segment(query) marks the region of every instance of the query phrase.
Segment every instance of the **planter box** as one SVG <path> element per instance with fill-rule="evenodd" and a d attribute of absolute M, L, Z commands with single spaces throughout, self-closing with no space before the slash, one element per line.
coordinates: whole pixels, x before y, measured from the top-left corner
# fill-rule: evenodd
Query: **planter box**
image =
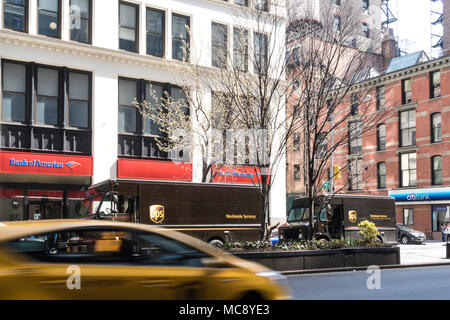
<path fill-rule="evenodd" d="M 397 246 L 392 248 L 346 248 L 342 249 L 293 251 L 269 252 L 234 252 L 233 254 L 241 258 L 261 264 L 273 270 L 280 271 L 289 271 L 336 268 L 357 267 L 367 267 L 373 265 L 381 266 L 384 265 L 393 265 L 400 264 L 400 251 Z"/>

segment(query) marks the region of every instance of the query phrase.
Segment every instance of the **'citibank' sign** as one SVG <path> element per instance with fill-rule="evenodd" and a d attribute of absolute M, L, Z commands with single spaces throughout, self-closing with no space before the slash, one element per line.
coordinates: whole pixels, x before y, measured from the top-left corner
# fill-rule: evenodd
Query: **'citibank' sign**
<path fill-rule="evenodd" d="M 438 191 L 420 192 L 400 193 L 390 194 L 390 196 L 394 198 L 396 202 L 402 202 L 411 201 L 409 202 L 418 201 L 431 201 L 446 200 L 450 200 L 450 190 L 447 190 L 443 191 Z"/>

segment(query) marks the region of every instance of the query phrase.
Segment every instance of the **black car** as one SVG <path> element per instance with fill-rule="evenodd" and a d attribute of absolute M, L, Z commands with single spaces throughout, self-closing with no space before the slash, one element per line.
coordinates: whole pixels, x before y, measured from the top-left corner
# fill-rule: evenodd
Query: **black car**
<path fill-rule="evenodd" d="M 399 242 L 403 244 L 414 243 L 419 244 L 423 243 L 426 238 L 425 234 L 424 233 L 407 227 L 401 224 L 396 224 L 397 238 Z"/>

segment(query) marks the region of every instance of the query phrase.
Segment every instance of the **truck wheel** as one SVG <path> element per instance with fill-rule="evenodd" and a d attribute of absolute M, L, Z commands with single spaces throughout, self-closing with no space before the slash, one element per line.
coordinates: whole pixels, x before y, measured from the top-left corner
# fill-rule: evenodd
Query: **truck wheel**
<path fill-rule="evenodd" d="M 224 244 L 224 242 L 220 239 L 213 239 L 208 242 L 208 243 L 213 246 L 219 248 L 223 248 Z"/>

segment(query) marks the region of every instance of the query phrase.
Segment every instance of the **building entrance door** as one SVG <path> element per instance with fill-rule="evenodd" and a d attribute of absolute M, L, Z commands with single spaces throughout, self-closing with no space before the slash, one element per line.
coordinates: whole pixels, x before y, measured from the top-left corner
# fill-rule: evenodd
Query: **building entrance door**
<path fill-rule="evenodd" d="M 28 191 L 28 216 L 30 220 L 53 219 L 63 219 L 63 191 Z"/>

